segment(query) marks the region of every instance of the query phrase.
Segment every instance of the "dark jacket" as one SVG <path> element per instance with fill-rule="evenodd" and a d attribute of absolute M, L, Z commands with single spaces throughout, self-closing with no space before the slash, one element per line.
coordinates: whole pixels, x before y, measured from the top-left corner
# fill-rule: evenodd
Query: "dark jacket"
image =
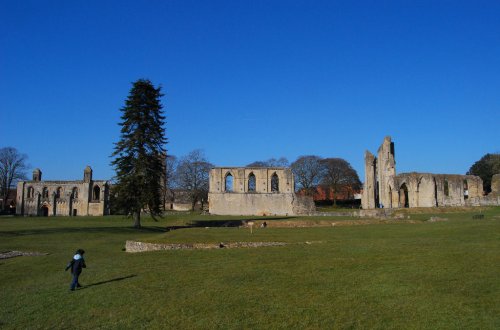
<path fill-rule="evenodd" d="M 75 255 L 71 261 L 67 266 L 66 269 L 67 270 L 71 268 L 71 273 L 74 274 L 78 274 L 78 275 L 82 272 L 82 268 L 86 268 L 86 265 L 83 257 L 79 254 L 75 254 Z"/>

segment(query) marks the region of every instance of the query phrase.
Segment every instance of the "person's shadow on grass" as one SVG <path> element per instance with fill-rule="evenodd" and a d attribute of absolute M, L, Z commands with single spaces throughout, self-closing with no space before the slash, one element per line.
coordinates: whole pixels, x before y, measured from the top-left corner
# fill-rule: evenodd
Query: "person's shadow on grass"
<path fill-rule="evenodd" d="M 134 274 L 126 276 L 116 278 L 91 284 L 82 286 L 79 290 L 80 290 L 96 286 L 113 282 L 121 281 L 126 279 L 135 277 L 138 276 Z"/>

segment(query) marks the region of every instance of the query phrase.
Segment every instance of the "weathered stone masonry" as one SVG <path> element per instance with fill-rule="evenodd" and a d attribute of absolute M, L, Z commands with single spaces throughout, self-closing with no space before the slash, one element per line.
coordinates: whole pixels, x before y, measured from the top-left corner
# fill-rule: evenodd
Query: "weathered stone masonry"
<path fill-rule="evenodd" d="M 363 209 L 385 208 L 426 207 L 451 206 L 500 205 L 500 198 L 492 194 L 483 197 L 483 183 L 480 177 L 469 175 L 437 174 L 412 172 L 396 175 L 395 156 L 394 144 L 388 135 L 384 140 L 377 153 L 377 158 L 367 150 L 365 154 L 365 181 L 362 199 L 362 205 Z"/>
<path fill-rule="evenodd" d="M 283 215 L 306 214 L 316 211 L 312 198 L 297 196 L 294 192 L 294 178 L 290 168 L 270 167 L 259 168 L 243 167 L 228 168 L 224 167 L 217 167 L 210 170 L 209 209 L 210 214 L 227 215 Z"/>
<path fill-rule="evenodd" d="M 42 181 L 42 172 L 38 169 L 33 170 L 33 180 L 29 181 L 20 181 L 17 186 L 17 192 L 16 215 L 45 216 L 84 216 L 89 215 L 96 216 L 109 214 L 109 185 L 108 181 L 92 179 L 92 170 L 88 165 L 84 171 L 84 176 L 83 180 L 71 181 Z"/>

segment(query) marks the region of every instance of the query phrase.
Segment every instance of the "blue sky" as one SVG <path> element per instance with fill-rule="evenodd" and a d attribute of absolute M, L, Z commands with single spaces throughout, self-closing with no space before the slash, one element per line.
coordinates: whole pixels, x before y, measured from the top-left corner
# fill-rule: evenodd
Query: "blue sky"
<path fill-rule="evenodd" d="M 203 149 L 208 159 L 217 166 L 243 166 L 254 161 L 283 156 L 292 161 L 302 154 L 345 158 L 363 176 L 363 154 L 366 149 L 375 152 L 387 134 L 395 141 L 397 172 L 465 173 L 473 163 L 485 154 L 500 151 L 500 1 L 176 1 L 1 1 L 0 9 L 0 147 L 11 146 L 28 155 L 30 166 L 42 168 L 44 179 L 81 179 L 86 164 L 92 166 L 95 178 L 110 179 L 114 174 L 109 157 L 118 138 L 120 110 L 134 80 L 146 78 L 163 87 L 169 153 L 181 156 L 194 149 Z"/>

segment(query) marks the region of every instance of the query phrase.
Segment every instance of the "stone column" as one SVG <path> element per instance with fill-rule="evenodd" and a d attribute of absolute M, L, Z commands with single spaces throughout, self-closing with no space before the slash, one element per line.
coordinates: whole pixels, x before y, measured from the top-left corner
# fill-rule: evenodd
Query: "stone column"
<path fill-rule="evenodd" d="M 376 184 L 375 177 L 376 168 L 375 166 L 376 160 L 373 154 L 372 155 L 369 151 L 365 151 L 365 178 L 362 197 L 362 209 L 372 209 L 376 207 L 375 202 L 375 188 Z"/>

